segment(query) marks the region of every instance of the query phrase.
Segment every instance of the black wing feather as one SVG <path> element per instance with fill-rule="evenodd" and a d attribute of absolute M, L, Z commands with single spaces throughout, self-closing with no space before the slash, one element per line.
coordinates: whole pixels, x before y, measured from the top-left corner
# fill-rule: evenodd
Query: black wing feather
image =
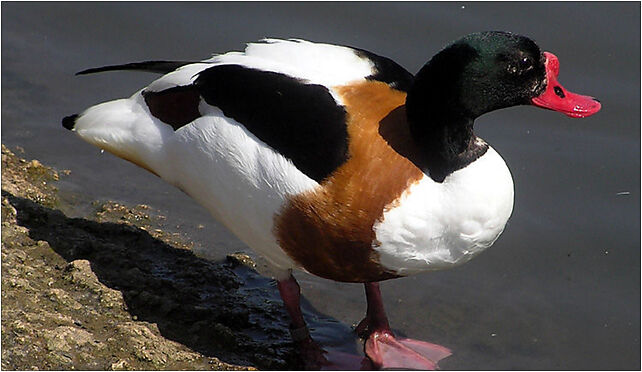
<path fill-rule="evenodd" d="M 365 77 L 370 80 L 380 81 L 386 83 L 393 88 L 402 91 L 407 92 L 410 88 L 413 82 L 414 78 L 413 74 L 409 72 L 404 68 L 392 60 L 386 57 L 384 57 L 362 49 L 352 47 L 352 48 L 358 56 L 368 59 L 374 64 L 375 70 L 375 74 Z"/>
<path fill-rule="evenodd" d="M 137 62 L 117 65 L 113 65 L 94 68 L 87 69 L 76 73 L 76 75 L 83 75 L 109 71 L 117 71 L 128 70 L 141 71 L 164 74 L 171 72 L 185 65 L 196 62 L 190 61 L 145 61 L 143 62 Z"/>

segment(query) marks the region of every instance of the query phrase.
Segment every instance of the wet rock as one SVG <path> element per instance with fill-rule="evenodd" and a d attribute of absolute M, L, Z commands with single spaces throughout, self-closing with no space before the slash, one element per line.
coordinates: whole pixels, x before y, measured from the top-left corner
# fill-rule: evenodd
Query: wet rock
<path fill-rule="evenodd" d="M 252 258 L 248 255 L 244 253 L 240 252 L 238 252 L 231 254 L 227 255 L 227 259 L 232 265 L 236 266 L 241 265 L 254 269 L 256 269 L 256 264 Z"/>

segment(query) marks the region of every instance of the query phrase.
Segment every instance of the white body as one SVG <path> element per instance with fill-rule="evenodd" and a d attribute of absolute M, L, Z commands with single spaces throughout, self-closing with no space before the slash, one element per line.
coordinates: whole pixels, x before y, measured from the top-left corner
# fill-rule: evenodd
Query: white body
<path fill-rule="evenodd" d="M 274 217 L 289 196 L 317 188 L 319 184 L 301 172 L 287 159 L 258 139 L 242 125 L 226 116 L 217 108 L 201 102 L 199 109 L 202 117 L 176 130 L 151 115 L 139 90 L 131 98 L 118 100 L 91 107 L 78 118 L 74 130 L 85 140 L 148 169 L 192 196 L 247 245 L 265 257 L 275 271 L 277 278 L 283 278 L 295 264 L 280 248 L 274 235 Z M 501 157 L 491 148 L 480 159 L 447 177 L 443 183 L 436 183 L 427 176 L 405 192 L 397 206 L 385 212 L 383 220 L 374 227 L 379 244 L 373 247 L 379 252 L 383 266 L 403 275 L 444 268 L 463 262 L 490 245 L 497 239 L 512 211 L 513 199 L 513 186 L 509 171 Z M 314 83 L 332 87 L 360 80 L 372 74 L 373 63 L 359 57 L 349 48 L 314 43 L 270 40 L 268 44 L 250 44 L 245 53 L 227 53 L 199 63 L 185 66 L 153 82 L 148 89 L 157 91 L 192 82 L 199 71 L 217 64 L 238 64 L 267 71 L 280 72 Z"/>

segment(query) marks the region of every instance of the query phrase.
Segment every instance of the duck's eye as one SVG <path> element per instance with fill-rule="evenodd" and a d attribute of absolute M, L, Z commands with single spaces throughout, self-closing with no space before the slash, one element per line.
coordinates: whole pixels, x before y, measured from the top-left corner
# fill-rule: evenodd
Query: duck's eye
<path fill-rule="evenodd" d="M 514 62 L 510 63 L 508 67 L 508 72 L 511 74 L 515 74 L 520 75 L 526 72 L 532 68 L 533 67 L 532 60 L 528 57 L 523 57 Z"/>
<path fill-rule="evenodd" d="M 527 57 L 523 57 L 523 58 L 519 60 L 519 65 L 521 70 L 524 71 L 525 71 L 531 68 L 532 66 L 532 61 L 531 59 Z"/>

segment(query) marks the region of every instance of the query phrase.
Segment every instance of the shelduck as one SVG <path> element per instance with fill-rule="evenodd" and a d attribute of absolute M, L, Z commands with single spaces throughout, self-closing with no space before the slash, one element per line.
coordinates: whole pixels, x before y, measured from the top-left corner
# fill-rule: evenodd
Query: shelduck
<path fill-rule="evenodd" d="M 461 265 L 492 245 L 502 232 L 513 210 L 513 179 L 502 157 L 473 131 L 474 120 L 482 114 L 510 106 L 529 104 L 561 112 L 571 117 L 585 117 L 600 111 L 600 103 L 594 98 L 571 93 L 558 83 L 559 63 L 555 55 L 543 51 L 529 38 L 505 32 L 482 32 L 468 35 L 439 51 L 415 76 L 390 59 L 360 49 L 298 40 L 267 39 L 247 45 L 245 52 L 231 52 L 198 62 L 176 61 L 152 61 L 84 70 L 81 74 L 115 70 L 139 70 L 165 74 L 128 98 L 103 103 L 63 119 L 63 125 L 88 142 L 147 169 L 192 197 L 246 244 L 264 257 L 274 271 L 280 293 L 291 319 L 291 334 L 310 368 L 400 368 L 433 369 L 451 350 L 428 342 L 394 337 L 385 315 L 378 281 Z M 296 268 L 334 281 L 365 283 L 368 311 L 355 330 L 365 338 L 365 359 L 327 353 L 311 339 L 299 306 L 300 288 L 291 273 Z"/>

